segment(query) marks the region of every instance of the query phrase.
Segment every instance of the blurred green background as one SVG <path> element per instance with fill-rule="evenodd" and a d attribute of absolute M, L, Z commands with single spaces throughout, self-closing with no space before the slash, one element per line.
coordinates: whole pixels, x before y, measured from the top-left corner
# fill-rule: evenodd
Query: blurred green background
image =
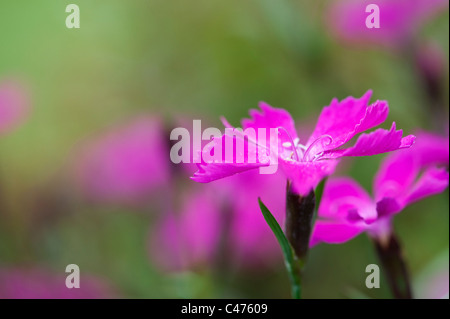
<path fill-rule="evenodd" d="M 280 1 L 260 0 L 200 1 L 162 0 L 98 1 L 76 0 L 81 12 L 81 29 L 67 29 L 65 25 L 67 1 L 42 0 L 36 1 L 15 0 L 0 2 L 0 78 L 14 76 L 26 82 L 30 88 L 33 110 L 25 124 L 0 140 L 0 265 L 39 265 L 64 274 L 66 264 L 77 263 L 81 269 L 111 282 L 124 297 L 151 298 L 180 297 L 289 297 L 288 281 L 281 259 L 276 269 L 260 273 L 230 273 L 226 280 L 218 280 L 211 271 L 165 274 L 155 268 L 148 256 L 147 246 L 149 226 L 154 220 L 152 214 L 137 213 L 128 208 L 76 205 L 67 212 L 68 188 L 65 173 L 77 146 L 91 136 L 124 118 L 146 111 L 163 115 L 167 121 L 181 114 L 188 118 L 204 119 L 219 127 L 221 114 L 235 124 L 262 100 L 288 110 L 299 123 L 314 119 L 333 97 L 360 96 L 369 88 L 374 90 L 373 99 L 389 100 L 390 115 L 385 127 L 393 120 L 409 134 L 418 127 L 432 129 L 427 119 L 426 99 L 414 69 L 403 55 L 378 48 L 363 48 L 343 45 L 328 32 L 322 15 L 329 1 Z M 379 290 L 367 290 L 364 285 L 366 264 L 378 262 L 369 240 L 365 235 L 342 245 L 320 245 L 311 251 L 303 288 L 305 298 L 373 297 L 382 298 L 390 296 L 384 280 Z M 447 189 L 444 194 L 427 199 L 408 208 L 396 218 L 395 225 L 403 244 L 413 277 L 419 276 L 431 261 L 445 253 L 449 245 L 449 195 Z M 437 42 L 444 52 L 446 65 L 444 85 L 448 88 L 449 16 L 447 11 L 423 27 L 420 36 Z M 352 160 L 349 171 L 367 190 L 371 190 L 372 178 L 383 155 Z M 446 104 L 448 113 L 448 92 L 446 88 Z"/>

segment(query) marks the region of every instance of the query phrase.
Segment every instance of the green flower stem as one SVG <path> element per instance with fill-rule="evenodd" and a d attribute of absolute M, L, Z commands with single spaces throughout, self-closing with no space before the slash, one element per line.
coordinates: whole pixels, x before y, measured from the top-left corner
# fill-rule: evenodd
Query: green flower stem
<path fill-rule="evenodd" d="M 286 206 L 286 235 L 282 230 L 278 223 L 266 206 L 259 200 L 260 209 L 266 221 L 280 244 L 283 253 L 285 264 L 291 284 L 292 296 L 295 299 L 301 299 L 301 284 L 302 274 L 309 248 L 309 243 L 315 218 L 317 214 L 316 209 L 319 206 L 326 180 L 323 180 L 317 187 L 315 191 L 311 191 L 307 196 L 302 196 L 293 192 L 289 180 L 287 185 Z"/>
<path fill-rule="evenodd" d="M 261 211 L 267 223 L 271 229 L 278 241 L 282 250 L 286 267 L 291 284 L 292 290 L 292 298 L 297 299 L 301 299 L 301 264 L 295 255 L 292 247 L 287 239 L 278 223 L 271 213 L 259 198 L 259 203 Z"/>
<path fill-rule="evenodd" d="M 302 266 L 300 261 L 294 256 L 294 259 L 292 265 L 292 269 L 288 269 L 288 273 L 290 278 L 291 284 L 291 290 L 292 298 L 295 299 L 301 299 L 301 295 L 302 291 L 301 287 L 302 271 Z"/>

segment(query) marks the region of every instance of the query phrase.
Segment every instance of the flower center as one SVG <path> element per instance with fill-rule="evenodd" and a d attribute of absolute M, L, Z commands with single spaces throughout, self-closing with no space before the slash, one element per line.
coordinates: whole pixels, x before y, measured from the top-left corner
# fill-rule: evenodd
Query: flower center
<path fill-rule="evenodd" d="M 298 156 L 297 150 L 297 146 L 299 143 L 300 139 L 299 138 L 295 138 L 294 141 L 291 136 L 287 130 L 283 127 L 279 127 L 276 129 L 282 129 L 280 130 L 284 131 L 287 136 L 289 141 L 282 143 L 282 147 L 287 150 L 292 149 L 293 149 L 292 153 L 288 156 L 288 159 L 292 159 L 292 155 L 295 155 L 295 159 L 298 161 L 300 161 L 299 154 Z"/>
<path fill-rule="evenodd" d="M 333 141 L 333 138 L 329 135 L 322 135 L 311 143 L 310 145 L 304 153 L 303 157 L 303 161 L 313 161 L 318 160 L 322 156 L 323 152 L 319 152 L 315 154 L 312 157 L 311 154 L 310 154 L 319 143 L 321 143 L 322 147 L 330 145 Z"/>
<path fill-rule="evenodd" d="M 325 135 L 321 136 L 315 140 L 307 147 L 301 143 L 299 138 L 292 139 L 292 138 L 285 128 L 279 126 L 279 129 L 282 129 L 288 137 L 288 141 L 282 143 L 282 157 L 286 160 L 295 160 L 300 162 L 314 161 L 319 160 L 323 153 L 324 152 L 313 153 L 317 148 L 318 144 L 325 146 L 332 144 L 333 138 L 329 135 Z"/>

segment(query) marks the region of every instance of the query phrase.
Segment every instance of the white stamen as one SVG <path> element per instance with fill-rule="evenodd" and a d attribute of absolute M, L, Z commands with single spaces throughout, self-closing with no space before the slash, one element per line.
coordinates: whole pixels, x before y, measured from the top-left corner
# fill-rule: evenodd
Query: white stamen
<path fill-rule="evenodd" d="M 277 129 L 284 131 L 288 138 L 291 142 L 290 143 L 289 142 L 290 146 L 295 145 L 295 144 L 292 138 L 289 133 L 285 128 L 280 126 L 281 127 L 277 127 Z M 296 147 L 294 147 L 293 154 L 289 157 L 292 157 L 292 155 L 295 155 L 295 159 L 298 161 L 300 161 L 297 151 Z M 283 142 L 282 146 L 284 144 Z M 280 135 L 280 132 L 279 133 Z"/>
<path fill-rule="evenodd" d="M 317 160 L 323 153 L 324 152 L 320 152 L 314 155 L 312 159 L 309 159 L 310 153 L 314 146 L 320 142 L 322 142 L 322 145 L 329 145 L 333 142 L 333 138 L 329 135 L 322 135 L 314 141 L 311 144 L 304 153 L 302 161 L 309 161 L 307 160 L 313 161 Z M 315 156 L 319 154 L 321 155 L 317 156 Z"/>

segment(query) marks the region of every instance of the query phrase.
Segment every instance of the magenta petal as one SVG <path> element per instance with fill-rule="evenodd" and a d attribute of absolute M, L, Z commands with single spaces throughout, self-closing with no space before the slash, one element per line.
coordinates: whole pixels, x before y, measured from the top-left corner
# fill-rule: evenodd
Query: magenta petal
<path fill-rule="evenodd" d="M 321 180 L 333 173 L 338 161 L 333 160 L 328 160 L 309 162 L 286 161 L 281 159 L 279 164 L 286 176 L 292 183 L 294 191 L 301 195 L 306 195 L 318 185 Z"/>
<path fill-rule="evenodd" d="M 348 97 L 340 102 L 336 99 L 332 100 L 331 104 L 323 109 L 317 123 L 315 130 L 308 141 L 308 145 L 310 145 L 321 136 L 328 135 L 332 138 L 332 142 L 322 149 L 317 149 L 312 152 L 317 153 L 324 150 L 330 150 L 338 147 L 344 144 L 357 134 L 380 124 L 386 120 L 389 110 L 387 102 L 383 101 L 378 101 L 369 106 L 368 103 L 372 94 L 372 90 L 368 90 L 361 98 Z"/>
<path fill-rule="evenodd" d="M 234 144 L 239 137 L 235 137 L 224 134 L 219 138 L 215 138 L 203 149 L 202 162 L 203 163 L 197 164 L 199 170 L 190 178 L 197 182 L 206 183 L 220 179 L 253 169 L 270 165 L 271 163 L 270 159 L 267 155 L 267 150 L 260 146 L 248 141 L 246 138 L 244 141 L 244 153 L 237 153 L 235 149 L 233 150 L 233 154 L 225 154 L 226 144 L 229 143 Z M 213 149 L 216 150 L 216 146 L 222 150 L 222 154 L 216 162 L 207 163 L 204 161 L 206 153 Z"/>
<path fill-rule="evenodd" d="M 322 242 L 333 244 L 338 244 L 346 242 L 352 239 L 358 235 L 366 229 L 358 225 L 342 222 L 343 223 L 338 222 L 318 220 L 315 224 L 310 243 L 310 247 Z"/>
<path fill-rule="evenodd" d="M 403 209 L 404 205 L 398 202 L 396 199 L 387 197 L 377 202 L 376 206 L 377 214 L 378 212 L 378 217 L 383 218 L 381 217 L 386 217 L 399 212 Z"/>
<path fill-rule="evenodd" d="M 220 163 L 212 163 L 210 164 L 197 164 L 199 170 L 190 178 L 194 181 L 201 183 L 207 183 L 227 177 L 240 173 L 264 166 L 268 166 L 269 164 L 254 163 L 254 164 L 247 163 L 247 164 Z"/>
<path fill-rule="evenodd" d="M 318 213 L 318 217 L 321 218 L 335 220 L 346 220 L 350 211 L 355 211 L 360 218 L 372 220 L 372 219 L 376 218 L 376 213 L 373 207 L 373 202 L 369 195 L 357 182 L 350 178 L 346 178 L 332 178 L 326 182 L 324 191 Z"/>
<path fill-rule="evenodd" d="M 384 198 L 394 198 L 403 203 L 405 199 L 412 190 L 410 189 L 417 187 L 414 183 L 421 171 L 431 165 L 443 165 L 448 164 L 448 137 L 444 137 L 424 132 L 420 132 L 415 143 L 411 148 L 399 151 L 388 156 L 383 161 L 377 174 L 374 181 L 374 191 L 376 200 L 378 201 Z"/>
<path fill-rule="evenodd" d="M 327 158 L 337 158 L 343 156 L 370 156 L 382 153 L 390 152 L 396 150 L 410 147 L 414 142 L 416 136 L 410 135 L 402 138 L 403 130 L 396 130 L 395 122 L 394 121 L 390 130 L 378 129 L 373 132 L 366 134 L 362 134 L 358 139 L 354 146 L 347 149 L 326 151 L 323 156 Z"/>
<path fill-rule="evenodd" d="M 398 198 L 404 196 L 408 191 L 408 190 L 413 184 L 420 170 L 419 162 L 418 158 L 414 156 L 412 147 L 411 149 L 401 151 L 391 154 L 383 160 L 377 173 L 374 179 L 374 187 L 373 185 L 375 199 L 379 201 L 385 198 Z"/>
<path fill-rule="evenodd" d="M 420 161 L 420 166 L 433 165 L 448 165 L 449 161 L 449 136 L 442 136 L 430 133 L 423 131 L 421 131 L 416 134 L 417 140 L 411 150 Z"/>
<path fill-rule="evenodd" d="M 297 134 L 294 121 L 288 111 L 283 109 L 275 108 L 263 102 L 259 102 L 259 106 L 262 112 L 257 110 L 253 109 L 249 112 L 251 119 L 246 119 L 242 120 L 242 125 L 243 129 L 252 128 L 256 130 L 259 128 L 277 128 L 281 127 L 285 129 L 289 134 L 292 139 L 296 139 Z M 284 133 L 282 132 L 280 136 L 280 140 L 283 144 L 283 142 L 290 141 Z"/>
<path fill-rule="evenodd" d="M 439 168 L 431 167 L 427 169 L 416 183 L 410 193 L 405 202 L 406 205 L 424 198 L 433 195 L 440 193 L 446 189 L 449 183 L 449 173 L 443 168 Z"/>
<path fill-rule="evenodd" d="M 344 151 L 342 156 L 369 156 L 394 151 L 396 150 L 410 147 L 414 142 L 416 136 L 410 135 L 402 138 L 403 130 L 396 130 L 395 122 L 393 122 L 390 130 L 378 129 L 376 131 L 366 134 L 361 135 L 354 146 Z"/>

